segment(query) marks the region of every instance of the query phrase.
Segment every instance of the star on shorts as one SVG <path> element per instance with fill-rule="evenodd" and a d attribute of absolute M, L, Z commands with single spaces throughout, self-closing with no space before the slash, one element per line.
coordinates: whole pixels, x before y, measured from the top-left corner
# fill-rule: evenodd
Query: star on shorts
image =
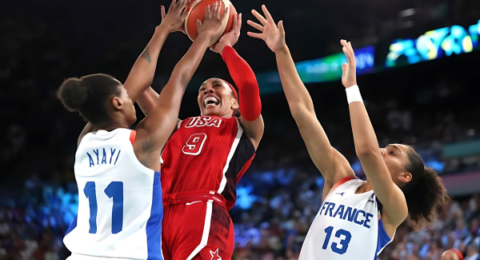
<path fill-rule="evenodd" d="M 219 256 L 218 252 L 219 250 L 217 247 L 216 251 L 211 251 L 210 249 L 210 253 L 212 256 L 211 260 L 221 260 L 223 259 Z"/>

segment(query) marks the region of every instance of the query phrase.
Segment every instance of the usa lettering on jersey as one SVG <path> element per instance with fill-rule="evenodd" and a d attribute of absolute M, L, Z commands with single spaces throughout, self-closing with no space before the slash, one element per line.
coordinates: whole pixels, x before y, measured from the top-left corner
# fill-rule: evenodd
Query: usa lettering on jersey
<path fill-rule="evenodd" d="M 92 154 L 94 154 L 96 160 L 93 159 L 92 155 L 88 152 L 86 152 L 87 155 L 89 159 L 89 167 L 96 166 L 101 164 L 105 164 L 116 165 L 117 162 L 121 151 L 120 149 L 110 148 L 109 151 L 104 148 L 98 148 L 100 149 L 96 149 L 92 150 Z M 100 152 L 103 150 L 103 153 Z M 101 160 L 100 162 L 100 158 L 101 156 Z"/>
<path fill-rule="evenodd" d="M 322 215 L 329 217 L 341 219 L 370 229 L 370 223 L 373 217 L 373 214 L 366 212 L 362 209 L 358 209 L 343 205 L 330 202 L 325 202 L 319 212 L 319 216 Z"/>
<path fill-rule="evenodd" d="M 200 127 L 215 127 L 219 128 L 222 122 L 222 119 L 217 117 L 211 118 L 213 117 L 207 116 L 203 117 L 194 117 L 190 118 L 186 125 L 185 124 L 185 128 Z"/>

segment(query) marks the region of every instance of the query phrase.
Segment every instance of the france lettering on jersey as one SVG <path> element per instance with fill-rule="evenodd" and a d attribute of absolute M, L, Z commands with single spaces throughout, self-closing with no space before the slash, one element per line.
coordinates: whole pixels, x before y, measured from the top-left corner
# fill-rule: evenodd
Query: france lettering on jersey
<path fill-rule="evenodd" d="M 366 182 L 352 177 L 347 177 L 338 182 L 327 196 L 308 232 L 300 253 L 299 260 L 315 260 L 324 259 L 333 260 L 356 259 L 377 259 L 377 255 L 393 240 L 387 234 L 384 228 L 379 211 L 382 206 L 376 198 L 373 190 L 365 193 L 355 194 L 356 190 Z"/>
<path fill-rule="evenodd" d="M 145 167 L 138 161 L 132 145 L 135 137 L 135 132 L 127 129 L 118 129 L 109 132 L 102 130 L 85 135 L 77 149 L 74 169 L 79 193 L 78 215 L 70 226 L 64 239 L 64 244 L 72 253 L 72 258 L 79 259 L 97 257 L 159 260 L 163 259 L 161 253 L 161 232 L 163 215 L 162 192 L 160 182 L 160 173 Z"/>

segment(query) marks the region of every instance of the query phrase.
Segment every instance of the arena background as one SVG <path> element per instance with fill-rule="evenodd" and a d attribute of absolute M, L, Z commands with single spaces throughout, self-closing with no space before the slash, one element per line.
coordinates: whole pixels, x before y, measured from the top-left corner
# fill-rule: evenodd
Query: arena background
<path fill-rule="evenodd" d="M 263 113 L 266 127 L 264 137 L 252 166 L 239 183 L 237 204 L 231 212 L 235 225 L 236 239 L 235 260 L 254 259 L 271 260 L 296 259 L 307 230 L 321 203 L 323 179 L 309 158 L 278 81 L 274 56 L 261 41 L 247 37 L 246 19 L 253 19 L 250 10 L 266 4 L 275 19 L 285 21 L 287 41 L 296 62 L 302 62 L 297 67 L 313 98 L 317 114 L 333 145 L 349 159 L 358 176 L 363 177 L 354 149 L 344 89 L 339 80 L 338 66 L 342 61 L 339 39 L 348 39 L 359 52 L 359 85 L 381 146 L 397 142 L 414 145 L 428 166 L 435 168 L 440 174 L 453 200 L 445 206 L 446 212 L 431 226 L 415 234 L 406 221 L 398 230 L 394 241 L 381 253 L 380 259 L 438 259 L 445 249 L 456 247 L 471 259 L 477 259 L 480 241 L 480 103 L 479 99 L 480 47 L 478 43 L 480 32 L 480 1 L 442 0 L 275 0 L 235 0 L 234 5 L 244 16 L 241 39 L 235 47 L 256 72 L 262 93 Z M 66 112 L 54 95 L 63 78 L 99 72 L 110 74 L 123 81 L 160 21 L 160 5 L 169 5 L 169 0 L 103 1 L 45 1 L 19 0 L 0 3 L 0 251 L 0 259 L 22 259 L 48 260 L 65 259 L 69 253 L 61 243 L 65 230 L 76 214 L 78 197 L 73 171 L 74 155 L 77 137 L 84 124 L 78 115 Z M 184 96 L 180 118 L 199 114 L 195 94 L 202 81 L 213 76 L 231 80 L 220 55 L 208 52 Z M 174 33 L 167 41 L 162 51 L 153 88 L 160 90 L 177 62 L 192 43 L 182 33 Z"/>

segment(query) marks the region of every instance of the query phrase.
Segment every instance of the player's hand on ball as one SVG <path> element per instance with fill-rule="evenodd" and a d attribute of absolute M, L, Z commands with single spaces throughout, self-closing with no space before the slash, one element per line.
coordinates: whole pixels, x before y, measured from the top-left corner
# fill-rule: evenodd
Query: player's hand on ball
<path fill-rule="evenodd" d="M 236 14 L 233 19 L 233 25 L 231 31 L 227 33 L 221 37 L 218 43 L 211 47 L 211 51 L 221 54 L 225 46 L 232 46 L 232 47 L 236 44 L 238 40 L 240 35 L 240 31 L 242 23 L 242 15 L 240 14 Z"/>
<path fill-rule="evenodd" d="M 341 40 L 340 42 L 343 47 L 342 49 L 345 54 L 347 59 L 347 63 L 342 64 L 342 72 L 343 70 L 342 79 L 342 83 L 345 88 L 348 88 L 352 86 L 357 85 L 356 76 L 356 63 L 354 51 L 352 47 L 351 42 L 347 42 L 346 40 Z"/>
<path fill-rule="evenodd" d="M 268 47 L 274 52 L 282 50 L 286 48 L 285 37 L 285 31 L 283 25 L 283 21 L 278 22 L 278 28 L 266 7 L 263 4 L 262 8 L 265 18 L 259 13 L 255 10 L 252 10 L 253 15 L 258 19 L 261 25 L 249 20 L 247 22 L 249 25 L 262 32 L 263 33 L 258 33 L 248 32 L 248 35 L 252 37 L 264 40 Z"/>
<path fill-rule="evenodd" d="M 221 9 L 221 2 L 216 2 L 212 7 L 208 6 L 206 7 L 205 16 L 203 23 L 199 20 L 197 20 L 197 27 L 199 38 L 202 36 L 206 37 L 211 40 L 210 45 L 213 45 L 218 39 L 217 37 L 215 40 L 215 36 L 220 35 L 225 28 L 224 25 L 226 24 L 228 17 L 228 7 L 224 9 L 223 15 L 220 15 Z"/>
<path fill-rule="evenodd" d="M 164 26 L 165 29 L 171 32 L 178 31 L 185 33 L 184 29 L 183 24 L 187 16 L 189 10 L 185 8 L 187 4 L 188 0 L 173 0 L 170 6 L 167 14 L 165 11 L 165 7 L 161 6 L 162 21 L 160 26 Z"/>

